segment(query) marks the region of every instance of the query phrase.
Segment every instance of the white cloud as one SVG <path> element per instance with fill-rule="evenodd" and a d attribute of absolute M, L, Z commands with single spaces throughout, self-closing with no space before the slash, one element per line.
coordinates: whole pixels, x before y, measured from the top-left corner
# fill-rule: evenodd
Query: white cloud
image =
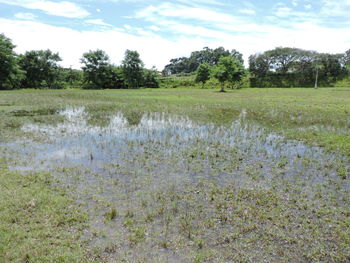
<path fill-rule="evenodd" d="M 87 17 L 90 13 L 86 10 L 74 3 L 66 1 L 57 2 L 44 0 L 0 0 L 0 4 L 1 3 L 23 7 L 29 9 L 40 10 L 50 15 L 66 17 L 71 18 L 82 18 Z"/>
<path fill-rule="evenodd" d="M 323 7 L 321 11 L 322 15 L 328 16 L 332 16 L 339 17 L 339 16 L 348 18 L 349 16 L 350 4 L 350 0 L 322 0 Z"/>
<path fill-rule="evenodd" d="M 34 20 L 38 17 L 37 16 L 31 13 L 17 13 L 13 16 L 18 19 L 29 20 Z"/>
<path fill-rule="evenodd" d="M 124 25 L 123 27 L 127 30 L 131 30 L 133 28 L 129 25 Z"/>
<path fill-rule="evenodd" d="M 103 26 L 113 26 L 113 25 L 106 23 L 101 19 L 88 19 L 90 20 L 85 20 L 86 23 L 91 24 Z"/>
<path fill-rule="evenodd" d="M 219 0 L 194 0 L 190 1 L 186 0 L 177 0 L 177 2 L 180 2 L 188 5 L 195 6 L 210 5 L 223 6 L 226 4 Z"/>
<path fill-rule="evenodd" d="M 289 17 L 291 15 L 292 11 L 292 9 L 287 7 L 278 7 L 275 12 L 275 15 L 279 17 Z"/>
<path fill-rule="evenodd" d="M 80 65 L 79 60 L 84 52 L 91 50 L 100 49 L 104 50 L 110 55 L 112 63 L 119 64 L 123 58 L 126 49 L 137 50 L 140 54 L 147 67 L 151 68 L 154 64 L 158 69 L 162 69 L 168 63 L 171 58 L 179 56 L 188 55 L 191 51 L 200 49 L 206 45 L 206 42 L 197 37 L 185 38 L 180 38 L 175 42 L 156 35 L 134 35 L 123 32 L 116 29 L 107 29 L 99 31 L 78 31 L 63 27 L 50 26 L 39 22 L 12 20 L 0 18 L 0 27 L 2 32 L 8 37 L 12 39 L 13 43 L 17 46 L 16 51 L 20 53 L 30 50 L 50 49 L 55 52 L 58 52 L 63 59 L 62 65 L 66 67 L 72 66 L 79 69 Z"/>
<path fill-rule="evenodd" d="M 149 27 L 151 30 L 156 31 L 160 31 L 161 30 L 160 27 L 153 25 Z"/>
<path fill-rule="evenodd" d="M 252 15 L 256 14 L 256 11 L 255 10 L 246 8 L 247 9 L 242 9 L 238 11 L 243 14 Z"/>
<path fill-rule="evenodd" d="M 178 18 L 185 19 L 189 19 L 196 20 L 209 23 L 212 22 L 231 23 L 235 23 L 236 21 L 235 17 L 229 14 L 224 13 L 211 10 L 207 8 L 193 7 L 168 3 L 164 3 L 158 6 L 150 6 L 136 13 L 136 18 L 142 18 L 151 21 L 157 20 L 162 17 Z"/>

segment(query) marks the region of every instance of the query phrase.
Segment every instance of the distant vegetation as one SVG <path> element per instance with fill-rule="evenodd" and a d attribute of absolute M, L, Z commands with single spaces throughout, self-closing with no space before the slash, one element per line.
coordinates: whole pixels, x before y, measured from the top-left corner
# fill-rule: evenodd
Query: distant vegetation
<path fill-rule="evenodd" d="M 11 40 L 4 35 L 0 33 L 0 89 L 6 90 L 27 88 L 48 89 L 80 88 L 87 89 L 125 89 L 169 87 L 173 88 L 185 86 L 196 87 L 198 82 L 201 87 L 216 87 L 220 85 L 221 91 L 225 91 L 225 87 L 235 88 L 248 87 L 303 87 L 336 86 L 340 83 L 349 83 L 348 79 L 350 75 L 350 49 L 342 54 L 334 54 L 320 53 L 294 48 L 279 47 L 262 53 L 251 55 L 249 59 L 249 67 L 245 70 L 242 53 L 234 49 L 230 51 L 221 47 L 214 49 L 206 47 L 199 51 L 192 52 L 190 56 L 171 59 L 169 64 L 160 72 L 155 69 L 146 69 L 137 51 L 126 50 L 124 58 L 120 66 L 111 63 L 108 55 L 102 50 L 91 51 L 84 53 L 80 61 L 83 65 L 81 70 L 69 68 L 62 68 L 58 63 L 62 60 L 58 54 L 48 50 L 29 51 L 23 54 L 16 54 Z"/>
<path fill-rule="evenodd" d="M 253 55 L 249 57 L 249 70 L 251 74 L 251 86 L 256 87 L 306 87 L 315 85 L 316 88 L 318 85 L 329 86 L 336 82 L 345 78 L 349 74 L 350 56 L 350 49 L 344 54 L 334 54 L 320 53 L 294 48 L 275 48 L 277 49 L 267 51 L 261 54 Z"/>
<path fill-rule="evenodd" d="M 2 34 L 0 34 L 0 89 L 10 90 L 13 89 L 36 88 L 40 89 L 44 88 L 53 89 L 73 88 L 98 89 L 141 88 L 139 87 L 152 88 L 158 88 L 159 84 L 156 78 L 159 74 L 153 69 L 145 69 L 142 61 L 137 51 L 126 50 L 124 59 L 122 65 L 118 66 L 111 64 L 108 56 L 104 51 L 100 50 L 91 51 L 84 53 L 80 61 L 83 65 L 81 70 L 63 68 L 57 63 L 62 60 L 58 53 L 54 53 L 49 50 L 28 51 L 24 54 L 19 55 L 14 52 L 15 47 L 12 43 L 11 40 Z"/>

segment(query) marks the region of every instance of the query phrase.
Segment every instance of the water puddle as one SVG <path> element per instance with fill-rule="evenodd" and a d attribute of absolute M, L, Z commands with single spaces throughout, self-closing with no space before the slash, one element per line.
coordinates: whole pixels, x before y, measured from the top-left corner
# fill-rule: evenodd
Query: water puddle
<path fill-rule="evenodd" d="M 164 189 L 174 188 L 181 192 L 181 187 L 205 180 L 222 185 L 229 183 L 241 187 L 253 189 L 260 188 L 282 191 L 289 185 L 298 186 L 294 188 L 303 193 L 305 198 L 312 198 L 318 191 L 349 191 L 349 181 L 343 179 L 349 168 L 340 157 L 326 152 L 321 147 L 311 147 L 296 141 L 288 141 L 279 136 L 245 120 L 244 113 L 229 126 L 217 126 L 210 124 L 198 124 L 183 116 L 167 115 L 163 113 L 146 113 L 136 122 L 132 122 L 119 112 L 111 116 L 108 125 L 101 127 L 88 124 L 90 116 L 83 107 L 77 108 L 69 107 L 58 113 L 64 117 L 64 121 L 56 125 L 33 124 L 29 123 L 21 128 L 30 135 L 25 139 L 3 145 L 5 157 L 12 169 L 24 172 L 37 171 L 50 171 L 58 179 L 60 183 L 73 191 L 79 200 L 89 207 L 92 227 L 86 235 L 96 246 L 116 240 L 125 234 L 122 229 L 110 224 L 105 224 L 105 214 L 111 206 L 118 204 L 118 210 L 129 211 L 130 207 L 152 194 Z M 104 233 L 102 237 L 93 231 Z"/>
<path fill-rule="evenodd" d="M 338 179 L 337 169 L 342 163 L 338 156 L 324 152 L 322 148 L 307 146 L 301 142 L 287 141 L 282 137 L 272 133 L 268 133 L 261 127 L 244 121 L 244 116 L 233 122 L 230 127 L 218 127 L 210 124 L 204 125 L 195 124 L 190 119 L 180 116 L 168 116 L 163 113 L 152 113 L 143 115 L 138 124 L 130 124 L 121 112 L 110 117 L 109 125 L 103 127 L 88 125 L 89 116 L 83 107 L 79 108 L 68 108 L 58 113 L 64 117 L 65 121 L 57 125 L 27 124 L 23 126 L 22 130 L 45 140 L 44 141 L 28 139 L 7 144 L 7 148 L 18 153 L 23 161 L 23 166 L 18 162 L 11 167 L 22 171 L 29 170 L 52 170 L 62 167 L 74 167 L 81 166 L 108 178 L 115 167 L 143 173 L 142 170 L 154 171 L 161 176 L 169 176 L 180 173 L 182 177 L 187 179 L 216 177 L 221 180 L 246 177 L 252 173 L 256 179 L 269 177 L 277 171 L 287 179 L 303 178 L 308 180 L 311 184 L 324 182 L 327 178 Z"/>

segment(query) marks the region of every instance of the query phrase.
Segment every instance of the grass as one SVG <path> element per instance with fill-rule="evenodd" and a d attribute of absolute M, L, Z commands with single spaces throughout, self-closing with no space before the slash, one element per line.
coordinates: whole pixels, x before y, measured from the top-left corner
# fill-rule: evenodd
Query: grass
<path fill-rule="evenodd" d="M 51 173 L 33 173 L 24 175 L 8 170 L 4 161 L 0 161 L 0 262 L 44 262 L 89 262 L 88 257 L 105 262 L 177 262 L 334 262 L 341 263 L 350 261 L 350 229 L 349 167 L 338 159 L 314 159 L 325 155 L 302 156 L 292 159 L 286 153 L 272 162 L 253 157 L 262 154 L 254 143 L 261 144 L 265 135 L 258 130 L 255 139 L 242 144 L 240 149 L 220 143 L 220 138 L 210 141 L 205 137 L 187 146 L 154 140 L 158 134 L 152 131 L 150 141 L 126 139 L 121 147 L 118 140 L 108 140 L 108 136 L 84 137 L 83 146 L 89 150 L 85 167 L 57 166 Z M 110 116 L 121 110 L 131 127 L 137 127 L 144 112 L 162 112 L 189 117 L 197 123 L 230 126 L 239 116 L 277 132 L 289 138 L 324 147 L 340 156 L 350 157 L 350 88 L 295 89 L 255 89 L 229 90 L 224 94 L 214 90 L 177 88 L 173 89 L 111 90 L 36 90 L 0 91 L 0 139 L 4 142 L 13 142 L 21 138 L 27 138 L 22 147 L 28 147 L 30 140 L 41 140 L 40 134 L 26 134 L 21 129 L 23 124 L 54 125 L 63 121 L 63 116 L 54 113 L 68 106 L 84 106 L 89 114 L 89 125 L 108 126 Z M 98 161 L 101 152 L 107 152 L 111 160 L 98 172 L 88 169 L 90 164 Z M 30 165 L 31 156 L 14 155 L 6 161 L 10 164 Z M 216 133 L 215 128 L 209 128 L 208 135 L 222 135 L 221 141 L 228 140 L 224 127 L 221 133 Z M 211 178 L 201 177 L 209 166 Z M 293 177 L 289 175 L 291 169 L 303 172 Z M 4 146 L 3 156 L 10 157 L 9 148 Z M 62 146 L 74 141 L 69 136 L 67 141 L 62 140 Z M 319 182 L 311 178 L 319 176 L 325 181 Z M 246 179 L 241 182 L 235 178 L 241 175 Z M 272 147 L 281 148 L 280 141 Z M 81 235 L 88 224 L 87 234 Z M 99 151 L 93 147 L 98 141 Z M 225 181 L 219 181 L 224 173 Z"/>
<path fill-rule="evenodd" d="M 87 218 L 85 212 L 77 207 L 64 191 L 53 186 L 52 177 L 47 174 L 36 174 L 24 175 L 12 172 L 7 169 L 3 161 L 0 161 L 0 168 L 0 263 L 15 262 L 91 262 L 87 257 L 88 251 L 85 244 L 80 241 L 80 236 L 86 225 Z"/>
<path fill-rule="evenodd" d="M 57 91 L 41 90 L 2 91 L 0 98 L 0 115 L 2 120 L 0 128 L 3 132 L 3 138 L 14 134 L 22 124 L 29 120 L 36 122 L 52 122 L 59 121 L 52 111 L 56 109 L 61 109 L 68 105 L 84 105 L 94 117 L 95 121 L 103 123 L 110 111 L 121 110 L 131 118 L 139 116 L 143 112 L 164 112 L 188 116 L 193 119 L 205 122 L 213 122 L 219 124 L 226 124 L 237 118 L 244 108 L 247 112 L 247 118 L 279 132 L 292 139 L 302 140 L 308 143 L 320 145 L 330 150 L 340 152 L 350 157 L 350 137 L 349 133 L 350 117 L 350 90 L 346 88 L 335 88 L 309 89 L 296 88 L 294 89 L 247 89 L 231 91 L 224 94 L 220 93 L 215 90 L 181 89 L 107 90 L 100 91 L 64 90 Z"/>

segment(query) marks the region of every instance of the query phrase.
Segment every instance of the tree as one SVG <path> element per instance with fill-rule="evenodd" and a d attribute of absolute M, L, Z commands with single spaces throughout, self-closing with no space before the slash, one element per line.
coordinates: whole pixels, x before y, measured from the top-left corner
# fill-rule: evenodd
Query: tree
<path fill-rule="evenodd" d="M 120 69 L 110 64 L 109 60 L 109 56 L 102 50 L 97 50 L 88 52 L 83 54 L 83 56 L 80 60 L 84 66 L 82 67 L 84 76 L 85 84 L 85 88 L 98 89 L 123 88 L 124 84 L 122 75 Z"/>
<path fill-rule="evenodd" d="M 61 59 L 58 53 L 54 53 L 50 50 L 40 50 L 38 51 L 30 51 L 25 53 L 24 55 L 20 56 L 19 64 L 25 72 L 25 77 L 22 83 L 22 88 L 41 88 L 45 87 L 52 88 L 56 88 L 57 81 L 59 77 L 61 67 L 57 64 Z"/>
<path fill-rule="evenodd" d="M 350 67 L 350 49 L 346 51 L 343 56 L 343 59 L 345 66 Z"/>
<path fill-rule="evenodd" d="M 202 87 L 203 89 L 206 82 L 206 81 L 210 79 L 210 65 L 207 63 L 203 63 L 198 67 L 197 72 L 197 73 L 195 81 L 197 82 L 201 82 L 202 83 Z"/>
<path fill-rule="evenodd" d="M 14 89 L 19 87 L 20 81 L 23 75 L 18 66 L 17 61 L 17 56 L 14 51 L 15 46 L 12 44 L 11 40 L 4 35 L 5 34 L 0 34 L 0 89 Z"/>
<path fill-rule="evenodd" d="M 162 72 L 164 74 L 162 75 L 169 76 L 167 75 L 177 74 L 188 71 L 188 61 L 189 59 L 185 57 L 181 57 L 179 58 L 171 59 L 169 64 L 165 66 L 165 67 Z"/>
<path fill-rule="evenodd" d="M 316 60 L 313 64 L 315 69 L 315 81 L 314 88 L 316 89 L 318 88 L 319 72 L 319 71 L 323 69 L 323 66 L 317 61 Z"/>
<path fill-rule="evenodd" d="M 64 81 L 70 88 L 75 87 L 81 87 L 83 78 L 83 71 L 70 68 L 68 69 L 64 69 L 63 72 L 63 79 Z"/>
<path fill-rule="evenodd" d="M 195 72 L 200 65 L 204 63 L 208 63 L 211 66 L 217 65 L 219 59 L 223 56 L 232 56 L 243 64 L 243 56 L 241 53 L 234 49 L 231 51 L 227 50 L 223 47 L 219 47 L 215 49 L 211 49 L 207 47 L 204 47 L 203 50 L 195 51 L 191 53 L 190 57 L 183 57 L 172 59 L 170 60 L 170 64 L 166 65 L 163 71 L 164 76 L 165 75 L 177 74 L 182 73 L 190 73 Z"/>
<path fill-rule="evenodd" d="M 251 86 L 267 87 L 280 87 L 309 86 L 309 87 L 321 85 L 329 85 L 345 77 L 348 73 L 345 63 L 346 59 L 346 55 L 342 54 L 321 54 L 316 52 L 294 48 L 284 48 L 280 47 L 273 50 L 270 50 L 263 53 L 250 56 L 249 61 L 249 68 L 251 75 Z"/>
<path fill-rule="evenodd" d="M 232 84 L 233 85 L 241 81 L 245 73 L 244 67 L 243 67 L 242 63 L 235 58 L 231 56 L 227 56 L 229 57 L 221 57 L 218 63 L 214 68 L 214 76 L 221 84 L 221 92 L 225 92 L 225 83 L 228 82 Z"/>
<path fill-rule="evenodd" d="M 288 48 L 278 47 L 273 50 L 267 51 L 266 54 L 269 58 L 270 56 L 271 68 L 273 69 L 277 72 L 279 73 L 286 74 L 293 66 L 295 62 L 299 59 L 301 49 L 292 48 Z"/>
<path fill-rule="evenodd" d="M 144 65 L 142 61 L 138 52 L 136 51 L 126 50 L 124 59 L 122 62 L 122 67 L 125 81 L 128 87 L 133 88 L 139 88 L 143 81 L 143 67 Z"/>
<path fill-rule="evenodd" d="M 157 79 L 158 74 L 156 70 L 154 68 L 150 70 L 148 69 L 144 69 L 143 76 L 143 87 L 148 88 L 159 88 L 159 83 Z"/>

